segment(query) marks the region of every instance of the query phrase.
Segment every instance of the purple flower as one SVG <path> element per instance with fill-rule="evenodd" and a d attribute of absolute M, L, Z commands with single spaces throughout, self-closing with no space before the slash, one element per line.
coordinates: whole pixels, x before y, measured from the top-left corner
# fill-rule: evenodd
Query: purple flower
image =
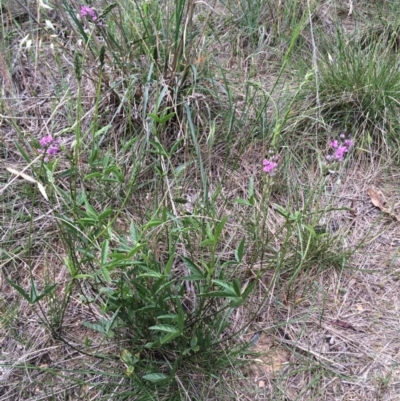
<path fill-rule="evenodd" d="M 85 17 L 87 16 L 91 17 L 94 22 L 97 18 L 97 16 L 95 11 L 93 8 L 83 5 L 82 7 L 81 5 L 81 9 L 80 13 L 81 17 Z"/>
<path fill-rule="evenodd" d="M 263 159 L 263 169 L 266 173 L 271 175 L 272 174 L 274 169 L 278 166 L 278 163 L 272 160 Z"/>
<path fill-rule="evenodd" d="M 333 154 L 326 156 L 326 160 L 330 162 L 337 161 L 342 162 L 346 154 L 353 145 L 354 141 L 349 138 L 350 139 L 346 139 L 346 135 L 342 132 L 339 136 L 340 140 L 334 139 L 335 140 L 329 142 L 329 146 L 336 150 L 334 150 Z"/>
<path fill-rule="evenodd" d="M 343 160 L 345 153 L 349 152 L 347 146 L 342 146 L 344 145 L 340 146 L 336 149 L 334 156 L 335 159 L 341 161 Z"/>
<path fill-rule="evenodd" d="M 330 142 L 330 146 L 334 148 L 338 148 L 339 146 L 339 144 L 337 140 L 334 140 Z"/>
<path fill-rule="evenodd" d="M 329 162 L 338 161 L 343 161 L 345 156 L 349 151 L 350 147 L 352 147 L 354 142 L 350 139 L 345 139 L 345 134 L 341 133 L 339 137 L 340 137 L 340 141 L 336 140 L 332 140 L 329 144 L 331 147 L 335 149 L 333 153 L 333 154 L 326 156 L 326 158 Z"/>
<path fill-rule="evenodd" d="M 52 145 L 51 144 L 47 150 L 47 154 L 50 155 L 54 155 L 58 153 L 59 151 L 60 150 L 58 145 L 56 144 Z"/>
<path fill-rule="evenodd" d="M 353 141 L 349 139 L 346 139 L 344 142 L 345 146 L 348 148 L 349 148 L 353 145 Z"/>
<path fill-rule="evenodd" d="M 80 13 L 81 17 L 90 17 L 93 22 L 97 22 L 97 25 L 100 26 L 104 26 L 103 21 L 99 20 L 96 12 L 93 8 L 83 5 L 81 8 Z"/>
<path fill-rule="evenodd" d="M 40 139 L 39 142 L 42 148 L 37 151 L 42 154 L 44 153 L 49 156 L 53 156 L 57 154 L 60 150 L 59 145 L 60 140 L 54 140 L 52 136 L 51 135 L 47 135 Z M 48 162 L 49 158 L 45 157 L 43 161 Z"/>
<path fill-rule="evenodd" d="M 46 135 L 48 136 L 44 136 L 39 142 L 42 147 L 45 147 L 49 145 L 53 142 L 53 139 L 51 135 Z"/>

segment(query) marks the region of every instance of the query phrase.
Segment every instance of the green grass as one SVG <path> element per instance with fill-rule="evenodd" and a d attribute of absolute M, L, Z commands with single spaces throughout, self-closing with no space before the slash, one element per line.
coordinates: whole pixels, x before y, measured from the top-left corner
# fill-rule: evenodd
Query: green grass
<path fill-rule="evenodd" d="M 291 362 L 270 382 L 275 399 L 324 400 L 330 381 L 351 380 L 327 356 L 319 360 L 299 344 L 308 334 L 307 317 L 322 321 L 324 313 L 313 308 L 328 296 L 319 280 L 349 274 L 352 258 L 367 236 L 368 229 L 354 241 L 352 230 L 353 207 L 342 194 L 343 183 L 360 164 L 383 157 L 398 158 L 399 71 L 396 57 L 397 31 L 393 10 L 376 9 L 378 33 L 371 34 L 370 7 L 357 5 L 355 30 L 345 31 L 339 2 L 331 8 L 328 21 L 321 2 L 289 1 L 279 5 L 272 1 L 196 2 L 192 0 L 96 2 L 97 20 L 78 15 L 80 4 L 63 0 L 52 0 L 26 12 L 7 3 L 1 10 L 3 27 L 0 33 L 2 92 L 0 100 L 1 210 L 1 265 L 2 286 L 0 330 L 6 345 L 0 364 L 6 383 L 0 399 L 209 400 L 239 399 L 241 395 L 262 400 L 264 387 L 242 372 L 252 350 L 252 335 L 262 330 L 291 353 Z M 328 144 L 344 132 L 356 142 L 341 162 L 329 163 L 326 157 L 334 151 Z M 272 176 L 262 170 L 265 157 L 279 163 Z M 40 141 L 50 134 L 58 151 L 51 155 Z M 290 313 L 304 302 L 308 309 L 298 321 Z M 384 379 L 376 381 L 381 395 L 391 384 Z M 296 394 L 295 381 L 305 384 Z M 287 318 L 294 326 L 282 327 Z M 39 26 L 31 16 L 41 17 Z"/>

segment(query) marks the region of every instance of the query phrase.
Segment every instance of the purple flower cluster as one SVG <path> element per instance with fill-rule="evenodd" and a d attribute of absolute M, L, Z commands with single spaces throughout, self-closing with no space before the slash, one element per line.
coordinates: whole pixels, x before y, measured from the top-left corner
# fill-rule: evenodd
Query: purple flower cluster
<path fill-rule="evenodd" d="M 340 137 L 340 141 L 336 140 L 332 140 L 329 144 L 333 149 L 334 150 L 333 154 L 326 156 L 327 160 L 330 161 L 343 161 L 346 154 L 353 145 L 353 141 L 350 139 L 346 139 L 345 134 L 341 134 Z"/>
<path fill-rule="evenodd" d="M 51 135 L 47 135 L 40 139 L 39 142 L 42 149 L 38 149 L 39 153 L 43 153 L 47 155 L 44 159 L 45 163 L 49 161 L 49 157 L 48 156 L 53 156 L 57 154 L 60 150 L 59 146 L 60 140 L 54 140 L 52 136 Z"/>
<path fill-rule="evenodd" d="M 263 162 L 263 171 L 270 175 L 273 175 L 275 169 L 277 168 L 278 164 L 278 160 L 277 156 L 275 156 L 270 159 L 264 159 Z"/>
<path fill-rule="evenodd" d="M 102 26 L 103 26 L 103 22 L 100 20 L 99 20 L 96 12 L 93 8 L 83 5 L 81 8 L 80 13 L 81 17 L 90 17 L 92 21 L 97 23 L 97 25 Z"/>

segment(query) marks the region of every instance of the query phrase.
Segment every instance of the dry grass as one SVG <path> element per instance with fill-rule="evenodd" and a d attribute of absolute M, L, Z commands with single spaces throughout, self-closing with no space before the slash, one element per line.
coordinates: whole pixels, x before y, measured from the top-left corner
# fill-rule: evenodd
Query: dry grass
<path fill-rule="evenodd" d="M 237 274 L 248 284 L 257 277 L 257 287 L 247 303 L 236 309 L 228 335 L 246 325 L 258 309 L 258 316 L 240 335 L 240 341 L 248 342 L 257 334 L 258 342 L 249 350 L 258 353 L 247 357 L 253 361 L 243 368 L 234 367 L 210 381 L 204 372 L 189 373 L 189 384 L 183 382 L 179 393 L 183 399 L 221 400 L 226 399 L 267 400 L 400 400 L 399 284 L 400 272 L 400 223 L 393 216 L 400 216 L 399 169 L 392 160 L 380 157 L 376 147 L 366 158 L 364 149 L 356 149 L 350 161 L 337 173 L 321 177 L 321 168 L 303 160 L 308 150 L 296 148 L 290 140 L 291 149 L 280 148 L 282 161 L 290 151 L 285 170 L 275 177 L 267 195 L 258 160 L 269 152 L 267 141 L 253 126 L 237 125 L 237 138 L 228 144 L 220 134 L 216 147 L 209 147 L 207 118 L 211 113 L 217 128 L 225 129 L 223 114 L 230 99 L 221 89 L 219 101 L 199 93 L 192 94 L 200 140 L 200 150 L 209 178 L 209 197 L 218 196 L 212 203 L 216 216 L 229 216 L 219 256 L 222 260 L 231 259 L 241 238 L 250 232 L 267 231 L 273 238 L 261 252 L 256 238 L 248 243 L 248 252 Z M 81 284 L 74 286 L 65 309 L 60 301 L 67 294 L 70 276 L 63 260 L 68 256 L 56 215 L 62 205 L 55 202 L 51 209 L 39 195 L 32 200 L 33 186 L 19 177 L 1 193 L 1 223 L 2 253 L 0 279 L 0 400 L 51 400 L 138 399 L 130 393 L 132 384 L 124 374 L 126 367 L 120 360 L 121 350 L 129 346 L 130 336 L 118 335 L 111 340 L 83 326 L 81 322 L 95 322 L 104 317 L 101 308 L 84 300 L 98 295 L 92 286 Z M 73 128 L 78 84 L 73 71 L 73 52 L 77 44 L 70 35 L 54 37 L 43 30 L 35 31 L 30 19 L 11 19 L 9 12 L 2 14 L 8 25 L 3 30 L 0 57 L 1 98 L 0 103 L 0 180 L 4 186 L 13 178 L 4 168 L 11 167 L 20 172 L 28 165 L 16 143 L 35 155 L 32 144 L 46 134 L 61 135 L 67 155 L 74 140 Z M 199 54 L 197 60 L 224 82 L 220 74 L 223 68 L 232 87 L 234 117 L 256 121 L 260 94 L 254 102 L 245 93 L 247 80 L 261 82 L 264 91 L 272 89 L 288 46 L 285 40 L 288 27 L 278 17 L 284 15 L 279 9 L 264 40 L 252 45 L 241 28 L 230 21 L 226 7 L 210 5 L 199 12 L 200 20 L 210 17 L 221 34 L 207 51 L 219 53 L 213 58 Z M 138 191 L 118 218 L 116 232 L 124 236 L 132 221 L 140 224 L 157 203 L 185 196 L 190 201 L 183 206 L 175 202 L 176 211 L 182 215 L 196 211 L 201 215 L 202 177 L 185 143 L 170 164 L 192 163 L 181 182 L 170 181 L 164 194 L 152 181 L 153 154 L 142 162 L 138 178 Z M 332 239 L 332 251 L 342 262 L 341 268 L 313 261 L 291 280 L 298 237 L 284 238 L 288 228 L 276 205 L 317 215 L 306 223 L 329 226 L 326 237 Z M 121 152 L 127 121 L 135 128 L 144 126 L 140 99 L 132 107 L 132 115 L 127 115 L 110 83 L 106 81 L 100 107 L 104 123 L 113 123 L 112 133 L 102 145 L 112 151 L 129 177 L 134 152 Z M 356 9 L 353 2 L 319 2 L 313 14 L 314 22 L 320 30 L 341 22 L 349 36 L 364 20 L 367 8 Z M 82 132 L 88 132 L 95 109 L 96 84 L 87 65 L 82 82 Z M 6 281 L 10 279 L 28 289 L 32 277 L 40 289 L 53 282 L 58 283 L 56 292 L 38 305 L 30 306 Z M 247 196 L 250 176 L 254 178 L 254 194 L 257 199 L 268 199 L 255 207 L 261 221 L 254 222 L 249 208 L 233 201 Z M 168 148 L 184 134 L 185 125 L 179 121 L 160 140 Z M 281 95 L 297 84 L 290 81 L 298 69 L 294 68 L 287 72 L 287 81 L 276 86 L 276 104 L 285 103 Z M 381 190 L 391 215 L 374 206 L 368 193 L 369 187 Z M 156 232 L 151 246 L 161 261 L 166 253 L 163 233 Z M 69 180 L 63 176 L 71 162 L 65 157 L 59 164 L 58 177 L 64 188 L 68 188 Z M 93 206 L 118 208 L 119 198 L 93 199 Z M 304 48 L 299 50 L 298 56 L 315 46 L 307 31 L 301 37 Z M 82 176 L 91 170 L 88 154 L 82 153 L 79 166 Z M 204 256 L 205 250 L 197 244 L 201 234 L 194 233 L 191 254 Z M 278 272 L 277 253 L 288 243 L 292 246 Z M 21 42 L 28 32 L 34 40 L 35 52 L 29 52 Z M 53 21 L 64 34 L 69 28 L 65 21 L 54 15 Z M 181 263 L 174 266 L 176 276 L 187 275 Z M 119 80 L 118 71 L 110 69 L 108 77 L 111 81 Z M 134 91 L 140 98 L 145 85 L 138 82 Z M 178 383 L 188 380 L 186 372 L 176 373 Z M 61 331 L 52 330 L 61 314 L 63 318 Z M 230 160 L 240 160 L 240 166 L 229 171 Z M 322 190 L 314 194 L 313 189 L 323 179 L 325 183 Z M 275 109 L 270 103 L 265 113 L 270 119 Z M 297 126 L 290 119 L 283 133 Z M 168 399 L 163 395 L 153 394 L 150 399 Z M 153 91 L 149 103 L 155 103 L 156 95 Z M 186 247 L 176 249 L 185 255 Z M 254 134 L 252 141 L 243 139 Z"/>
<path fill-rule="evenodd" d="M 370 187 L 381 188 L 387 195 L 387 202 L 392 205 L 398 204 L 400 195 L 395 182 L 400 170 L 377 165 L 373 170 L 365 163 L 355 165 L 336 188 L 334 195 L 336 205 L 353 209 L 350 215 L 341 219 L 339 229 L 348 232 L 342 238 L 346 247 L 357 246 L 363 239 L 368 238 L 348 262 L 348 268 L 340 272 L 330 269 L 322 273 L 311 284 L 309 272 L 299 279 L 298 297 L 288 301 L 283 293 L 275 295 L 282 301 L 272 300 L 266 304 L 264 311 L 259 317 L 255 330 L 262 332 L 260 341 L 253 349 L 258 352 L 264 351 L 265 356 L 257 359 L 248 372 L 248 379 L 254 379 L 254 391 L 258 390 L 257 397 L 247 387 L 242 396 L 248 399 L 281 399 L 285 394 L 288 399 L 355 400 L 399 400 L 399 360 L 398 319 L 400 298 L 398 273 L 400 265 L 399 252 L 400 227 L 398 221 L 374 207 L 367 192 Z M 267 278 L 265 288 L 269 286 Z"/>

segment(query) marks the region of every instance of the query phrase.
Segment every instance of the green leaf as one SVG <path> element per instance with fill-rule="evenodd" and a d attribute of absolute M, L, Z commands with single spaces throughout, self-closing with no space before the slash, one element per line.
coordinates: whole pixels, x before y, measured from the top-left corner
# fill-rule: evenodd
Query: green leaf
<path fill-rule="evenodd" d="M 105 265 L 101 265 L 100 268 L 105 280 L 106 280 L 107 283 L 111 283 L 111 280 L 109 271 Z"/>
<path fill-rule="evenodd" d="M 239 280 L 235 278 L 232 283 L 233 287 L 233 288 L 235 292 L 238 297 L 241 297 L 241 285 Z"/>
<path fill-rule="evenodd" d="M 183 312 L 182 301 L 179 299 L 177 299 L 177 303 L 176 301 L 178 312 L 178 316 L 177 325 L 179 330 L 182 335 L 184 331 L 185 315 L 184 310 Z"/>
<path fill-rule="evenodd" d="M 149 327 L 150 330 L 161 331 L 172 333 L 179 333 L 179 331 L 176 327 L 169 325 L 157 325 Z"/>
<path fill-rule="evenodd" d="M 290 217 L 290 212 L 286 210 L 286 209 L 279 205 L 274 203 L 272 203 L 271 206 L 281 215 L 287 219 Z"/>
<path fill-rule="evenodd" d="M 84 200 L 86 211 L 87 215 L 91 218 L 96 220 L 94 221 L 97 221 L 98 214 L 96 210 L 90 205 L 86 198 Z"/>
<path fill-rule="evenodd" d="M 80 279 L 93 278 L 93 276 L 89 274 L 78 274 L 74 276 L 74 279 Z"/>
<path fill-rule="evenodd" d="M 112 126 L 113 125 L 109 124 L 99 130 L 94 134 L 94 138 L 96 138 L 101 135 L 106 133 Z"/>
<path fill-rule="evenodd" d="M 161 121 L 157 114 L 153 113 L 149 113 L 148 116 L 152 118 L 152 119 L 158 123 L 162 122 Z"/>
<path fill-rule="evenodd" d="M 37 302 L 38 295 L 36 285 L 32 277 L 31 281 L 30 298 L 30 302 L 33 304 Z"/>
<path fill-rule="evenodd" d="M 170 214 L 169 212 L 168 214 L 168 211 L 166 207 L 165 206 L 162 210 L 162 221 L 165 223 L 167 220 L 168 216 L 172 218 L 173 219 L 175 219 L 175 216 Z"/>
<path fill-rule="evenodd" d="M 204 277 L 203 276 L 193 275 L 188 275 L 190 276 L 185 276 L 181 278 L 181 280 L 186 281 L 197 281 L 204 280 Z"/>
<path fill-rule="evenodd" d="M 84 180 L 88 180 L 94 178 L 98 178 L 102 177 L 102 174 L 99 172 L 94 172 L 89 174 L 84 177 Z"/>
<path fill-rule="evenodd" d="M 200 245 L 201 246 L 210 246 L 215 245 L 215 241 L 216 242 L 214 238 L 210 239 L 207 239 L 201 242 Z"/>
<path fill-rule="evenodd" d="M 155 220 L 151 220 L 145 225 L 143 227 L 144 230 L 148 228 L 156 227 L 162 225 L 164 222 L 162 220 L 154 219 Z"/>
<path fill-rule="evenodd" d="M 15 141 L 15 144 L 20 154 L 21 154 L 28 164 L 31 164 L 32 160 L 22 147 L 19 145 L 17 141 Z"/>
<path fill-rule="evenodd" d="M 175 247 L 173 247 L 170 252 L 171 255 L 170 258 L 169 258 L 164 270 L 164 274 L 165 276 L 169 276 L 171 270 L 173 266 L 173 263 L 175 259 Z"/>
<path fill-rule="evenodd" d="M 174 169 L 174 175 L 177 176 L 183 171 L 185 170 L 189 163 L 185 163 L 181 164 Z"/>
<path fill-rule="evenodd" d="M 107 334 L 106 333 L 104 326 L 102 324 L 98 324 L 86 322 L 83 322 L 82 325 L 86 327 L 101 333 L 103 334 Z"/>
<path fill-rule="evenodd" d="M 167 380 L 168 378 L 169 377 L 165 375 L 160 373 L 150 373 L 152 374 L 147 374 L 142 377 L 144 380 L 149 381 L 153 383 L 161 382 Z"/>
<path fill-rule="evenodd" d="M 189 201 L 185 198 L 175 198 L 172 200 L 176 203 L 185 204 L 189 203 L 187 202 Z"/>
<path fill-rule="evenodd" d="M 97 223 L 97 219 L 89 218 L 82 218 L 78 220 L 82 225 L 86 227 L 86 226 L 95 225 Z"/>
<path fill-rule="evenodd" d="M 130 238 L 134 245 L 135 244 L 138 242 L 139 238 L 139 233 L 136 227 L 133 222 L 130 225 Z"/>
<path fill-rule="evenodd" d="M 31 299 L 28 293 L 21 287 L 11 280 L 7 278 L 7 280 L 12 287 L 16 290 L 30 303 L 31 303 Z"/>
<path fill-rule="evenodd" d="M 145 344 L 144 347 L 148 349 L 150 349 L 159 348 L 160 346 L 160 342 L 158 341 L 153 341 L 155 342 L 150 342 Z"/>
<path fill-rule="evenodd" d="M 174 333 L 170 333 L 161 338 L 160 341 L 161 345 L 163 345 L 167 343 L 172 341 L 174 339 L 180 336 L 181 334 L 182 333 L 178 330 Z"/>
<path fill-rule="evenodd" d="M 221 269 L 228 267 L 232 265 L 236 265 L 239 263 L 235 260 L 227 260 L 229 261 L 225 261 L 221 266 Z"/>
<path fill-rule="evenodd" d="M 213 283 L 218 285 L 224 288 L 228 292 L 232 295 L 235 296 L 237 295 L 236 292 L 231 284 L 226 282 L 222 280 L 212 280 Z M 239 295 L 240 297 L 240 294 Z"/>
<path fill-rule="evenodd" d="M 205 275 L 204 274 L 196 264 L 189 259 L 183 256 L 181 256 L 182 261 L 192 274 L 193 279 L 205 279 Z"/>
<path fill-rule="evenodd" d="M 174 314 L 165 314 L 167 315 L 163 315 L 157 316 L 157 319 L 167 319 L 176 320 L 174 321 L 178 320 L 178 315 Z"/>
<path fill-rule="evenodd" d="M 153 151 L 152 152 L 152 153 L 159 154 L 163 156 L 168 157 L 168 154 L 164 148 L 160 143 L 154 141 L 150 141 L 151 145 L 157 150 Z"/>
<path fill-rule="evenodd" d="M 206 229 L 207 235 L 209 238 L 214 238 L 214 236 L 209 223 L 207 221 L 206 225 Z"/>
<path fill-rule="evenodd" d="M 114 324 L 115 323 L 119 313 L 120 308 L 119 306 L 113 315 L 106 323 L 106 334 L 108 334 L 112 331 L 111 329 L 113 328 Z"/>
<path fill-rule="evenodd" d="M 167 292 L 170 292 L 170 290 L 167 290 L 169 286 L 170 288 L 174 283 L 175 282 L 171 281 L 164 282 L 165 281 L 164 278 L 165 278 L 163 275 L 161 282 L 163 282 L 165 283 L 161 285 L 157 289 L 155 293 L 155 295 L 157 295 L 161 294 L 161 296 Z M 171 296 L 171 300 L 173 297 L 174 296 Z"/>
<path fill-rule="evenodd" d="M 98 220 L 101 221 L 109 217 L 114 211 L 112 209 L 108 208 L 107 208 L 98 216 Z"/>
<path fill-rule="evenodd" d="M 127 255 L 127 258 L 130 258 L 145 246 L 145 244 L 138 244 L 136 245 L 131 249 Z"/>
<path fill-rule="evenodd" d="M 149 271 L 149 272 L 138 275 L 138 277 L 149 277 L 158 279 L 163 278 L 163 275 L 160 273 L 153 271 Z"/>
<path fill-rule="evenodd" d="M 240 198 L 238 198 L 234 200 L 235 203 L 249 206 L 253 206 L 252 205 L 248 200 Z"/>
<path fill-rule="evenodd" d="M 216 242 L 218 242 L 219 238 L 226 223 L 228 218 L 226 215 L 221 221 L 222 222 L 218 223 L 215 229 L 215 232 Z"/>
<path fill-rule="evenodd" d="M 196 336 L 192 338 L 190 342 L 191 349 L 192 348 L 193 348 L 197 346 L 197 344 L 198 340 Z"/>
<path fill-rule="evenodd" d="M 243 258 L 244 252 L 245 238 L 243 238 L 239 244 L 238 248 L 235 251 L 235 258 L 237 262 L 241 263 Z"/>
<path fill-rule="evenodd" d="M 248 198 L 250 199 L 254 199 L 254 177 L 250 177 L 249 187 L 248 192 Z"/>
<path fill-rule="evenodd" d="M 109 240 L 107 239 L 103 242 L 101 250 L 101 262 L 103 265 L 107 264 L 109 252 Z"/>
<path fill-rule="evenodd" d="M 161 117 L 159 121 L 160 124 L 164 124 L 168 121 L 173 117 L 174 117 L 176 113 L 174 112 L 172 112 L 166 115 Z"/>
<path fill-rule="evenodd" d="M 250 285 L 249 284 L 243 292 L 242 291 L 241 297 L 243 300 L 244 301 L 245 301 L 250 293 L 253 289 L 255 285 L 256 281 L 253 281 Z"/>
<path fill-rule="evenodd" d="M 212 292 L 202 293 L 201 292 L 200 296 L 205 297 L 212 297 L 227 298 L 232 299 L 230 298 L 236 299 L 237 297 L 235 293 L 226 291 L 210 291 Z"/>
<path fill-rule="evenodd" d="M 47 286 L 39 296 L 37 296 L 36 301 L 37 302 L 41 299 L 47 295 L 56 287 L 57 283 L 54 283 L 54 284 Z"/>
<path fill-rule="evenodd" d="M 241 306 L 243 303 L 243 299 L 241 298 L 233 298 L 229 305 L 231 309 L 232 308 L 235 308 Z"/>
<path fill-rule="evenodd" d="M 180 139 L 176 140 L 171 148 L 170 153 L 171 155 L 175 154 L 176 151 L 179 145 L 180 145 L 183 140 L 181 137 Z"/>
<path fill-rule="evenodd" d="M 104 9 L 104 10 L 99 16 L 98 18 L 102 18 L 104 17 L 116 7 L 118 6 L 118 3 L 113 3 L 109 5 Z"/>

